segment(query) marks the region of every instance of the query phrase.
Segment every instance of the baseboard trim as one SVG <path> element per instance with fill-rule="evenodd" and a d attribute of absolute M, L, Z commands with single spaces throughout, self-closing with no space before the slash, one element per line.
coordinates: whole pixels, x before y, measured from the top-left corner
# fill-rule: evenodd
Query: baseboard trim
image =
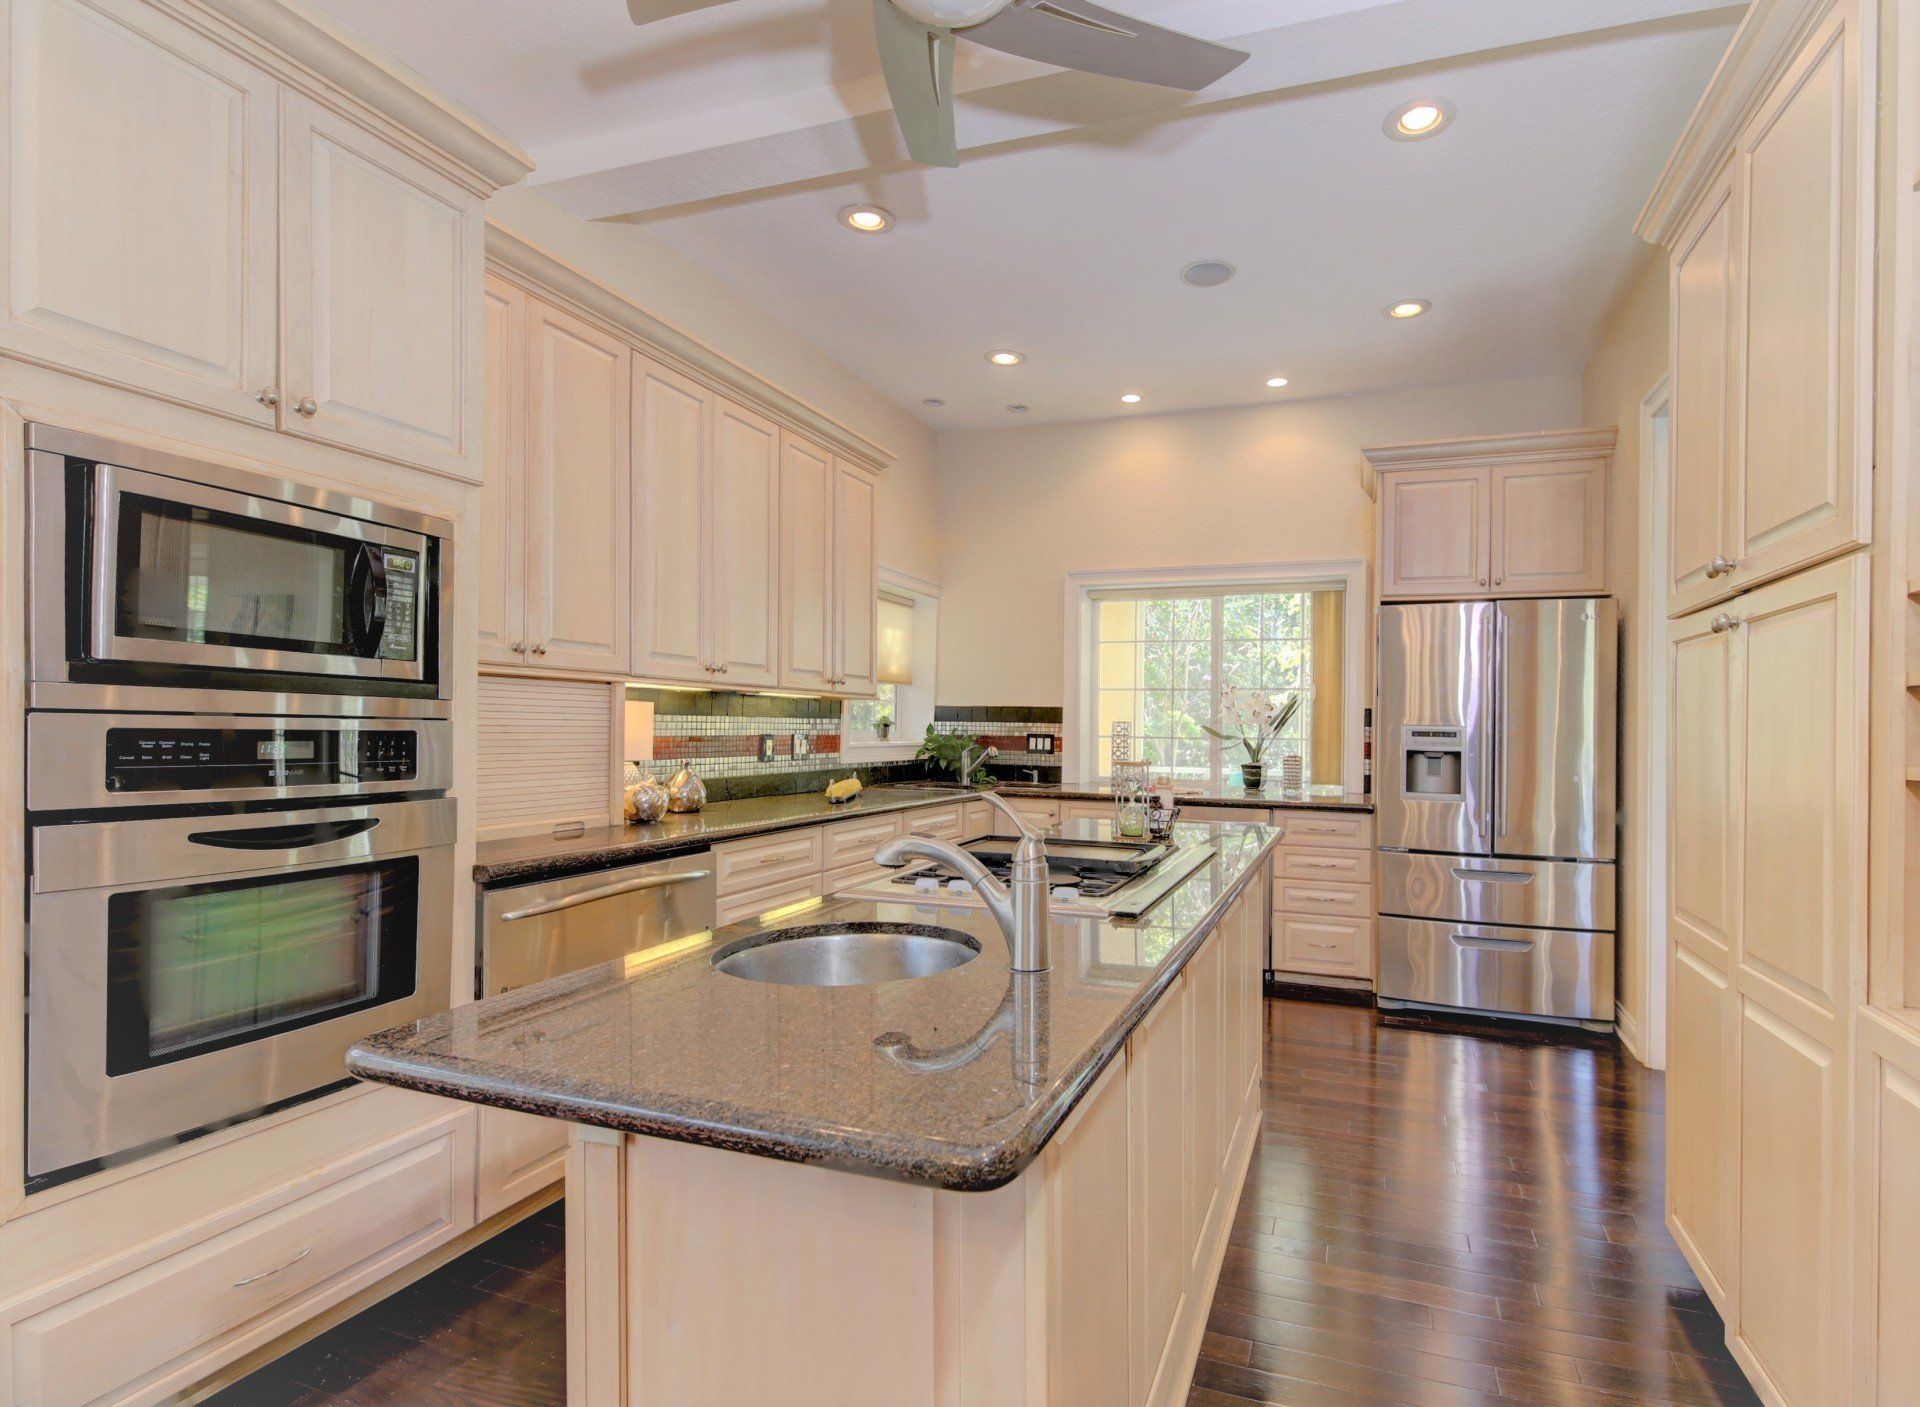
<path fill-rule="evenodd" d="M 1639 1064 L 1647 1066 L 1648 1062 L 1644 1054 L 1640 1030 L 1637 1019 L 1624 1005 L 1616 1003 L 1615 1014 L 1615 1029 L 1621 1043 Z"/>
<path fill-rule="evenodd" d="M 1370 1007 L 1374 1005 L 1374 993 L 1369 986 L 1339 986 L 1293 980 L 1286 977 L 1267 975 L 1264 982 L 1265 994 L 1270 997 L 1315 1001 L 1332 1004 Z"/>

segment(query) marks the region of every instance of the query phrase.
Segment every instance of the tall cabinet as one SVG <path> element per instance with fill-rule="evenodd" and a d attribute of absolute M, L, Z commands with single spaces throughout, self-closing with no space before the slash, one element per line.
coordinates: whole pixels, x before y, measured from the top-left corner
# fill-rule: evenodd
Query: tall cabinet
<path fill-rule="evenodd" d="M 781 564 L 781 686 L 820 693 L 870 697 L 877 689 L 877 560 L 875 550 L 875 483 L 871 475 L 799 436 L 788 434 L 781 443 L 780 476 L 783 525 Z"/>
<path fill-rule="evenodd" d="M 1856 1031 L 1868 992 L 1870 553 L 1872 481 L 1875 0 L 1757 0 L 1642 217 L 1641 234 L 1667 247 L 1670 259 L 1670 452 L 1665 607 L 1668 616 L 1667 900 L 1668 1226 L 1725 1319 L 1729 1347 L 1765 1400 L 1783 1407 L 1912 1401 L 1920 1380 L 1893 1396 L 1860 1395 L 1855 1340 L 1856 1203 L 1853 1193 Z"/>

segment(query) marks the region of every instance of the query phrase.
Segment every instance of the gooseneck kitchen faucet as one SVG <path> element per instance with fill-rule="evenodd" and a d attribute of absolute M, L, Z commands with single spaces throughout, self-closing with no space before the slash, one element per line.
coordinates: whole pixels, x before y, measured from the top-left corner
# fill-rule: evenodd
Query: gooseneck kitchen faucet
<path fill-rule="evenodd" d="M 976 857 L 958 846 L 935 837 L 905 836 L 889 841 L 876 852 L 875 859 L 879 865 L 897 866 L 914 857 L 934 860 L 950 866 L 971 884 L 1002 931 L 1009 948 L 1011 970 L 1018 972 L 1045 971 L 1050 965 L 1049 866 L 1043 836 L 999 796 L 986 792 L 982 798 L 1000 810 L 1013 824 L 1020 838 L 1013 852 L 1009 884 L 1001 884 Z"/>

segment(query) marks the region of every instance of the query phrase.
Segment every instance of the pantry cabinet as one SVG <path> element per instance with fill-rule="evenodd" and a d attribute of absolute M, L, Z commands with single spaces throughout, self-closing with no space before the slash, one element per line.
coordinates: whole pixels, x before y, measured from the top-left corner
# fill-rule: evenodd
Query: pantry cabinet
<path fill-rule="evenodd" d="M 645 676 L 745 687 L 770 687 L 778 682 L 779 430 L 770 420 L 657 363 L 636 355 L 634 363 L 635 620 L 634 673 Z"/>
<path fill-rule="evenodd" d="M 485 358 L 490 434 L 482 502 L 481 540 L 496 556 L 482 555 L 479 618 L 482 662 L 522 668 L 609 674 L 626 673 L 630 646 L 628 497 L 631 481 L 628 348 L 599 328 L 499 278 L 488 278 L 485 307 L 489 339 Z"/>
<path fill-rule="evenodd" d="M 1597 594 L 1608 590 L 1608 486 L 1614 431 L 1597 430 L 1388 446 L 1363 451 L 1378 478 L 1377 552 L 1381 600 L 1404 600 Z"/>
<path fill-rule="evenodd" d="M 783 433 L 780 450 L 781 538 L 781 687 L 824 693 L 871 697 L 877 688 L 876 659 L 878 586 L 875 546 L 875 483 L 871 475 L 798 436 Z"/>
<path fill-rule="evenodd" d="M 1871 258 L 1873 210 L 1860 175 L 1862 25 L 1856 4 L 1842 0 L 1812 29 L 1734 138 L 1725 161 L 1693 195 L 1671 238 L 1672 450 L 1668 611 L 1683 614 L 1868 540 L 1870 530 Z"/>
<path fill-rule="evenodd" d="M 1864 992 L 1859 961 L 1865 935 L 1867 747 L 1865 721 L 1867 562 L 1857 554 L 1764 586 L 1724 608 L 1682 617 L 1670 626 L 1671 732 L 1669 894 L 1669 1226 L 1724 1316 L 1733 1350 L 1767 1399 L 1797 1406 L 1843 1401 L 1843 1265 L 1849 1030 Z"/>
<path fill-rule="evenodd" d="M 9 0 L 0 11 L 12 51 L 5 109 L 5 304 L 0 351 L 298 436 L 471 480 L 480 473 L 481 200 L 493 186 L 472 172 L 459 182 L 386 135 L 253 66 L 203 22 L 185 23 L 164 6 L 127 0 Z"/>

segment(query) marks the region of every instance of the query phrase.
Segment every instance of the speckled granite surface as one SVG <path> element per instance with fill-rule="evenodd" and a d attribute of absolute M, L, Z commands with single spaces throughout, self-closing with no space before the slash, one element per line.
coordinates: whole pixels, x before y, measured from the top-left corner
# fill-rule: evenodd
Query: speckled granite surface
<path fill-rule="evenodd" d="M 553 878 L 667 856 L 704 845 L 788 829 L 960 801 L 968 794 L 956 787 L 891 786 L 868 788 L 849 804 L 829 804 L 820 793 L 766 797 L 711 803 L 700 812 L 670 815 L 647 825 L 598 827 L 568 838 L 535 835 L 486 841 L 477 846 L 473 877 L 480 884 L 493 886 Z"/>
<path fill-rule="evenodd" d="M 669 856 L 708 844 L 815 824 L 949 803 L 977 793 L 974 789 L 937 785 L 872 787 L 849 805 L 830 805 L 818 794 L 778 796 L 712 803 L 699 813 L 670 816 L 650 825 L 598 827 L 565 839 L 537 835 L 484 841 L 477 847 L 473 878 L 488 887 L 533 882 Z M 1290 801 L 1280 798 L 1277 786 L 1270 792 L 1251 793 L 1234 786 L 1216 793 L 1180 795 L 1183 804 L 1257 806 L 1286 810 L 1373 811 L 1372 799 L 1328 789 L 1310 789 L 1305 798 Z M 1006 795 L 1099 801 L 1112 800 L 1110 788 L 1000 782 L 995 789 Z"/>
<path fill-rule="evenodd" d="M 1229 784 L 1219 788 L 1177 792 L 1180 803 L 1187 805 L 1227 805 L 1289 810 L 1345 811 L 1371 813 L 1374 807 L 1372 798 L 1332 787 L 1306 788 L 1302 797 L 1290 799 L 1283 796 L 1279 783 L 1275 781 L 1262 791 L 1252 792 L 1237 784 Z M 1004 794 L 1077 800 L 1107 801 L 1112 799 L 1112 788 L 1081 786 L 1076 784 L 1008 782 L 1002 781 L 996 788 Z"/>
<path fill-rule="evenodd" d="M 960 1190 L 986 1190 L 1009 1181 L 1037 1154 L 1239 893 L 1256 875 L 1280 833 L 1264 825 L 1181 825 L 1179 839 L 1218 845 L 1217 854 L 1140 921 L 1055 920 L 1051 970 L 1023 977 L 1010 973 L 1003 936 L 985 911 L 833 899 L 813 901 L 621 961 L 601 965 L 372 1036 L 351 1048 L 347 1066 L 359 1077 L 468 1101 L 848 1171 Z M 979 956 L 942 974 L 870 986 L 827 988 L 784 986 L 728 976 L 713 967 L 715 953 L 776 927 L 876 920 L 958 929 L 979 943 Z"/>

